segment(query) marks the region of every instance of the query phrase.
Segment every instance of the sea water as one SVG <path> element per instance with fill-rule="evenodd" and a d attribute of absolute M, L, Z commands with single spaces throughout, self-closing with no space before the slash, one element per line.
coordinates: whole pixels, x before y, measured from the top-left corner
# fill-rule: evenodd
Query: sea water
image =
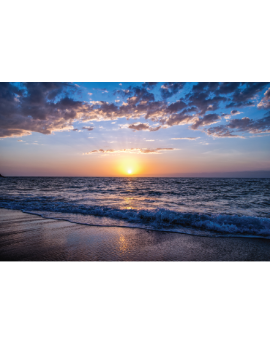
<path fill-rule="evenodd" d="M 232 178 L 146 178 L 130 177 L 122 178 L 84 177 L 10 177 L 0 179 L 0 207 L 41 215 L 46 218 L 63 219 L 76 223 L 100 226 L 140 227 L 146 230 L 165 231 L 170 231 L 194 235 L 209 236 L 241 236 L 270 238 L 270 179 Z"/>

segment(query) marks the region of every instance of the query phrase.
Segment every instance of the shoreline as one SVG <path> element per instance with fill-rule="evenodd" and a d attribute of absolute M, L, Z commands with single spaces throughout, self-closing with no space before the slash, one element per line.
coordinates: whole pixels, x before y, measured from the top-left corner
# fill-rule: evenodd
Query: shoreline
<path fill-rule="evenodd" d="M 65 220 L 58 220 L 16 210 L 0 208 L 0 261 L 270 261 L 270 243 L 269 239 L 245 237 L 213 237 L 197 236 L 165 231 L 146 230 L 141 228 L 109 226 L 94 226 L 75 223 Z"/>
<path fill-rule="evenodd" d="M 240 238 L 259 239 L 270 240 L 270 237 L 263 236 L 235 234 L 231 235 L 223 235 L 219 233 L 211 236 L 201 233 L 195 233 L 186 231 L 182 233 L 178 227 L 176 230 L 172 229 L 158 229 L 146 228 L 138 226 L 116 225 L 110 225 L 92 224 L 75 221 L 68 219 L 53 217 L 47 217 L 34 211 L 16 210 L 3 207 L 0 206 L 0 211 L 1 209 L 5 210 L 16 211 L 35 216 L 40 217 L 44 219 L 50 219 L 59 221 L 63 221 L 78 225 L 89 226 L 99 227 L 104 228 L 113 228 L 134 229 L 138 229 L 149 232 L 153 231 L 154 232 L 172 233 L 191 236 L 205 237 L 216 238 Z M 187 227 L 186 228 L 183 227 L 181 228 L 191 231 L 195 230 L 193 228 Z"/>

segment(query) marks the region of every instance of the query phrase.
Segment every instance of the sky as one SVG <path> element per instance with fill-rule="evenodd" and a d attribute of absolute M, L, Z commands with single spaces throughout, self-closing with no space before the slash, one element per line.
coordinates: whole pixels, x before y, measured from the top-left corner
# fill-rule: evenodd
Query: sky
<path fill-rule="evenodd" d="M 134 82 L 97 83 L 53 82 L 51 83 L 0 83 L 0 174 L 8 176 L 221 176 L 232 172 L 238 176 L 247 172 L 270 171 L 270 82 L 191 82 Z"/>

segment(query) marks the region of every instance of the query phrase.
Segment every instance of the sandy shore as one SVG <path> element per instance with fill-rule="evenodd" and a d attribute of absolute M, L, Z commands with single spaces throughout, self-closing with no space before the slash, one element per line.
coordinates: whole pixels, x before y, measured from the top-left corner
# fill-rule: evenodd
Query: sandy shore
<path fill-rule="evenodd" d="M 243 238 L 214 238 L 194 236 L 154 231 L 147 231 L 135 228 L 103 227 L 80 225 L 68 222 L 42 218 L 38 216 L 26 214 L 19 211 L 0 209 L 0 261 L 54 261 L 58 260 L 67 261 L 71 260 L 76 261 L 266 261 L 270 260 L 270 240 Z"/>

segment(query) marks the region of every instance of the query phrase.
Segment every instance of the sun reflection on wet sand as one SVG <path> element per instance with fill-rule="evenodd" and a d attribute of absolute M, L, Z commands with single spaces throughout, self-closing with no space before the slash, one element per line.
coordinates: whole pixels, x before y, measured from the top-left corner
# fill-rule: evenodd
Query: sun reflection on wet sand
<path fill-rule="evenodd" d="M 121 253 L 126 253 L 129 247 L 128 242 L 127 242 L 125 237 L 122 232 L 122 229 L 118 229 L 117 231 L 119 235 L 118 246 L 119 244 L 119 249 Z"/>

